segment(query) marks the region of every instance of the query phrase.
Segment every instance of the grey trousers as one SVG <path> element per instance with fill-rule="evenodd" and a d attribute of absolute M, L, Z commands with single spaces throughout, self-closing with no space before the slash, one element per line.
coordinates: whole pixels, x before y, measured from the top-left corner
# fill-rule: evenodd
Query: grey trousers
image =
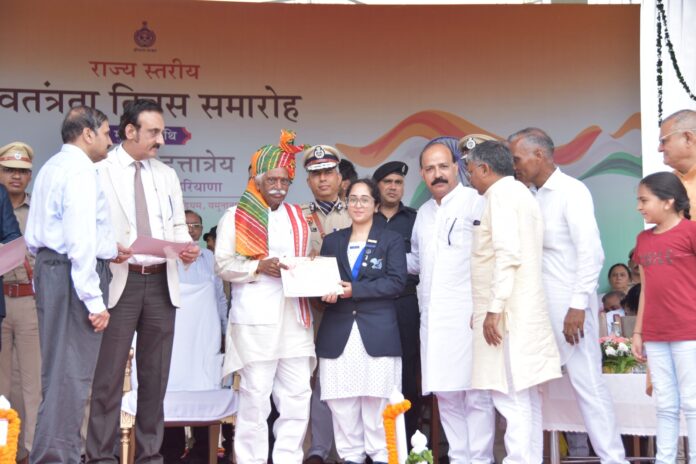
<path fill-rule="evenodd" d="M 102 337 L 102 333 L 95 333 L 88 317 L 88 311 L 76 294 L 71 277 L 71 263 L 68 258 L 49 249 L 41 249 L 37 255 L 34 280 L 42 360 L 41 377 L 43 398 L 39 407 L 36 430 L 30 460 L 31 464 L 70 463 L 79 463 L 81 446 L 80 429 Z M 97 270 L 100 280 L 100 286 L 106 302 L 108 298 L 108 284 L 111 276 L 107 261 L 97 260 Z"/>
<path fill-rule="evenodd" d="M 86 446 L 87 462 L 92 463 L 118 463 L 113 453 L 118 436 L 121 402 L 125 367 L 134 334 L 137 330 L 136 358 L 138 379 L 138 394 L 135 430 L 136 444 L 136 463 L 163 463 L 163 458 L 159 452 L 164 434 L 164 416 L 163 403 L 168 380 L 172 349 L 176 310 L 170 300 L 166 272 L 152 275 L 129 273 L 125 289 L 118 303 L 111 310 L 110 322 L 104 333 L 94 378 Z"/>

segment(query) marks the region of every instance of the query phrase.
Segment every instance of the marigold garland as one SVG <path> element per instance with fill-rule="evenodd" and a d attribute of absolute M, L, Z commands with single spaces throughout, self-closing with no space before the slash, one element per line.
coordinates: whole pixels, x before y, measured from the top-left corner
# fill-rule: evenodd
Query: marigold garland
<path fill-rule="evenodd" d="M 383 412 L 383 418 L 388 456 L 388 464 L 403 464 L 398 462 L 398 455 L 396 439 L 396 418 L 411 408 L 411 403 L 408 399 L 401 402 L 387 405 Z"/>
<path fill-rule="evenodd" d="M 6 446 L 0 446 L 0 464 L 14 464 L 16 461 L 18 442 L 21 421 L 16 411 L 12 409 L 0 409 L 0 420 L 8 420 L 8 427 L 7 442 Z"/>

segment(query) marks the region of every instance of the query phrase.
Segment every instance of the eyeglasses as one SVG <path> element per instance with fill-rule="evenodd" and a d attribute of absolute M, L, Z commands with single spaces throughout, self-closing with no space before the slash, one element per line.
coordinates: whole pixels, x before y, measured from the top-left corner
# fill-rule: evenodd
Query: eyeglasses
<path fill-rule="evenodd" d="M 374 199 L 370 197 L 366 196 L 359 197 L 355 196 L 351 196 L 349 197 L 348 198 L 348 204 L 352 206 L 360 206 L 365 207 L 369 206 L 374 203 Z"/>
<path fill-rule="evenodd" d="M 482 165 L 482 163 L 478 163 L 470 159 L 468 154 L 462 157 L 461 160 L 464 166 L 463 173 L 466 180 L 470 183 L 471 183 L 471 177 L 473 169 Z M 472 171 L 469 171 L 469 165 L 472 164 L 473 166 Z"/>
<path fill-rule="evenodd" d="M 692 128 L 688 129 L 677 129 L 664 135 L 664 136 L 659 137 L 659 144 L 662 145 L 666 142 L 668 138 L 675 134 L 679 133 L 690 132 L 695 132 L 696 128 Z"/>
<path fill-rule="evenodd" d="M 200 223 L 187 223 L 188 228 L 191 229 L 200 229 L 202 228 L 202 224 Z"/>
<path fill-rule="evenodd" d="M 32 172 L 30 171 L 32 170 L 21 168 L 2 167 L 2 171 L 4 174 L 15 175 L 22 175 L 20 176 L 28 175 Z"/>
<path fill-rule="evenodd" d="M 279 182 L 281 186 L 285 187 L 289 186 L 292 182 L 291 180 L 287 178 L 273 177 L 268 177 L 264 179 L 265 184 L 270 187 L 277 185 Z"/>

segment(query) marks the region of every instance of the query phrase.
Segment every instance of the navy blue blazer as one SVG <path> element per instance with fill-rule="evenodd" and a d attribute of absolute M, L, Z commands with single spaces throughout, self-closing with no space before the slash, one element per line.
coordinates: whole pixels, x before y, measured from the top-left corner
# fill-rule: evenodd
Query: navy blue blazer
<path fill-rule="evenodd" d="M 349 227 L 332 233 L 324 237 L 321 252 L 321 256 L 332 256 L 337 258 L 340 273 L 342 281 L 352 281 L 352 297 L 345 299 L 339 298 L 336 303 L 327 305 L 317 334 L 316 351 L 318 357 L 331 359 L 339 357 L 346 346 L 354 320 L 356 321 L 364 347 L 369 355 L 374 357 L 389 356 L 401 356 L 401 345 L 397 320 L 395 300 L 401 293 L 407 281 L 407 270 L 403 238 L 398 233 L 385 229 L 384 224 L 374 221 L 371 229 L 356 281 L 352 279 L 352 271 L 346 254 L 352 229 Z"/>
<path fill-rule="evenodd" d="M 14 210 L 10 201 L 8 192 L 4 186 L 0 184 L 0 242 L 7 243 L 21 236 L 18 222 L 14 213 Z M 0 322 L 5 316 L 5 302 L 4 298 L 0 298 Z M 0 288 L 3 283 L 1 275 L 0 278 Z"/>

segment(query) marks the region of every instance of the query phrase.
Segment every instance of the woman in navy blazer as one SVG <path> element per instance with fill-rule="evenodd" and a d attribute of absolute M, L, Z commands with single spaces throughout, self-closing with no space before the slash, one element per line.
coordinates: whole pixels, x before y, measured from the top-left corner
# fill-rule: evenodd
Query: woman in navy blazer
<path fill-rule="evenodd" d="M 401 346 L 394 300 L 399 296 L 406 283 L 407 272 L 403 239 L 399 234 L 385 229 L 382 224 L 372 222 L 379 203 L 379 190 L 370 179 L 360 179 L 352 183 L 348 189 L 348 212 L 352 220 L 352 226 L 327 235 L 323 241 L 321 255 L 336 257 L 342 281 L 343 295 L 330 294 L 321 298 L 327 304 L 317 336 L 316 349 L 320 364 L 322 400 L 326 401 L 332 412 L 335 441 L 338 453 L 347 463 L 362 464 L 368 454 L 375 464 L 388 462 L 382 412 L 394 388 L 401 389 Z"/>

